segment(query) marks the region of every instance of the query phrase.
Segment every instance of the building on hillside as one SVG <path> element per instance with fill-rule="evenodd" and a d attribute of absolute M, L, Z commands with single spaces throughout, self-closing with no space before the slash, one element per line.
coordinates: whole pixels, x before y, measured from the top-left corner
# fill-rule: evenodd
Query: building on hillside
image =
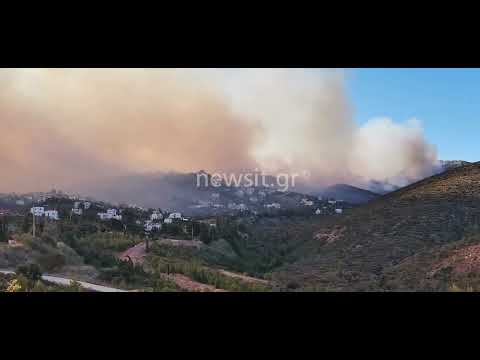
<path fill-rule="evenodd" d="M 45 208 L 43 207 L 32 207 L 30 211 L 34 216 L 43 216 L 45 212 Z"/>
<path fill-rule="evenodd" d="M 343 213 L 343 209 L 339 208 L 336 208 L 335 211 L 336 214 L 342 214 Z"/>
<path fill-rule="evenodd" d="M 79 209 L 81 202 L 77 201 L 75 201 L 74 204 L 74 209 Z"/>
<path fill-rule="evenodd" d="M 158 211 L 154 211 L 151 215 L 150 218 L 152 221 L 157 220 L 161 220 L 163 219 L 163 215 L 162 213 Z"/>
<path fill-rule="evenodd" d="M 313 201 L 311 200 L 305 199 L 305 198 L 301 200 L 302 205 L 307 206 L 313 206 Z"/>
<path fill-rule="evenodd" d="M 281 207 L 282 206 L 278 203 L 273 203 L 269 204 L 263 205 L 267 208 L 280 209 Z"/>
<path fill-rule="evenodd" d="M 322 214 L 322 210 L 321 210 L 317 208 L 315 212 L 316 215 L 318 215 Z"/>
<path fill-rule="evenodd" d="M 120 221 L 122 220 L 122 215 L 118 215 L 116 209 L 108 209 L 106 213 L 98 213 L 97 216 L 99 216 L 101 220 L 110 220 L 112 219 Z"/>
<path fill-rule="evenodd" d="M 336 200 L 328 200 L 328 203 L 331 205 L 335 205 L 336 204 Z"/>
<path fill-rule="evenodd" d="M 105 220 L 109 219 L 109 215 L 106 213 L 97 213 L 97 215 L 100 219 L 101 220 Z"/>
<path fill-rule="evenodd" d="M 25 201 L 23 200 L 17 200 L 16 203 L 16 205 L 23 206 L 25 205 Z"/>
<path fill-rule="evenodd" d="M 112 217 L 117 215 L 118 214 L 118 210 L 114 208 L 110 209 L 107 209 L 107 212 L 106 213 L 111 216 L 112 216 Z"/>
<path fill-rule="evenodd" d="M 164 221 L 164 223 L 169 224 L 173 223 L 173 219 L 169 217 L 170 218 L 166 218 Z"/>
<path fill-rule="evenodd" d="M 84 209 L 87 210 L 91 207 L 91 202 L 86 201 L 82 204 L 84 205 Z"/>
<path fill-rule="evenodd" d="M 145 231 L 150 232 L 154 230 L 159 231 L 161 230 L 162 226 L 162 224 L 160 223 L 154 223 L 150 220 L 146 220 L 144 224 L 144 229 Z"/>
<path fill-rule="evenodd" d="M 72 210 L 72 214 L 76 215 L 80 215 L 79 216 L 83 214 L 83 210 L 80 208 L 73 208 Z"/>
<path fill-rule="evenodd" d="M 170 219 L 178 219 L 182 218 L 182 216 L 180 212 L 172 212 L 174 213 L 170 213 L 169 216 Z"/>
<path fill-rule="evenodd" d="M 52 220 L 59 220 L 59 215 L 57 210 L 48 210 L 44 212 L 45 217 L 46 217 Z"/>

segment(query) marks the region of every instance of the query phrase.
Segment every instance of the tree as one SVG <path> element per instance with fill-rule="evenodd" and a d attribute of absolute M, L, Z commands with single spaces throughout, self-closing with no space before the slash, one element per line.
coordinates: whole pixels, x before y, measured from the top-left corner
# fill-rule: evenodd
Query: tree
<path fill-rule="evenodd" d="M 200 241 L 201 241 L 206 244 L 210 243 L 211 241 L 211 235 L 210 226 L 205 224 L 201 224 L 200 229 L 200 235 L 199 233 Z"/>
<path fill-rule="evenodd" d="M 25 276 L 28 280 L 36 281 L 41 279 L 42 275 L 39 265 L 32 263 L 34 264 L 23 265 L 19 266 L 15 271 L 17 275 L 21 275 Z"/>
<path fill-rule="evenodd" d="M 8 224 L 5 219 L 1 219 L 0 222 L 0 242 L 6 242 L 8 239 Z"/>

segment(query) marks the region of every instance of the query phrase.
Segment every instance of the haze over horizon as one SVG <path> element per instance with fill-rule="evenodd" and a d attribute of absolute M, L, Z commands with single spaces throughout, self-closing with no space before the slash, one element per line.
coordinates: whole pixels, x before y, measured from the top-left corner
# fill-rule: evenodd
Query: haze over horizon
<path fill-rule="evenodd" d="M 211 172 L 241 172 L 257 168 L 270 173 L 287 172 L 310 173 L 312 182 L 326 185 L 338 182 L 364 184 L 371 180 L 387 181 L 400 186 L 432 174 L 437 166 L 437 146 L 426 137 L 432 130 L 434 119 L 428 119 L 429 128 L 424 128 L 424 119 L 415 117 L 392 119 L 387 110 L 377 116 L 357 121 L 367 112 L 358 103 L 358 87 L 351 85 L 350 70 L 278 69 L 0 69 L 0 123 L 3 129 L 0 145 L 0 159 L 3 171 L 0 192 L 47 190 L 53 185 L 70 190 L 115 176 L 163 172 L 190 172 L 202 169 Z M 379 109 L 385 109 L 379 100 Z"/>

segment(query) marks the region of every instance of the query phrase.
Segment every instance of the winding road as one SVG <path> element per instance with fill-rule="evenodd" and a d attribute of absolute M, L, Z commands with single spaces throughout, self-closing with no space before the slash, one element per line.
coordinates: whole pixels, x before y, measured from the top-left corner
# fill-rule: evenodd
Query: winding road
<path fill-rule="evenodd" d="M 128 292 L 128 291 L 120 289 L 109 287 L 93 284 L 81 281 L 56 276 L 46 275 L 42 275 L 42 280 L 46 281 L 60 285 L 69 286 L 72 281 L 77 281 L 85 289 L 94 291 L 99 292 Z M 11 270 L 0 270 L 0 273 L 7 274 L 14 274 L 15 272 Z"/>

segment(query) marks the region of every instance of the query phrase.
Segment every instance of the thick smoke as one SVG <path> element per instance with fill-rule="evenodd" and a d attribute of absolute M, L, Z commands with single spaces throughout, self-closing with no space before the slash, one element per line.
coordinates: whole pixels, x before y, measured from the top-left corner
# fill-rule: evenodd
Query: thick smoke
<path fill-rule="evenodd" d="M 431 175 L 435 170 L 437 161 L 436 148 L 426 142 L 420 121 L 413 119 L 398 124 L 388 118 L 372 119 L 360 127 L 353 119 L 353 110 L 348 100 L 344 86 L 344 74 L 339 71 L 326 71 L 293 69 L 285 70 L 263 70 L 244 70 L 241 75 L 231 79 L 229 85 L 233 106 L 236 111 L 250 120 L 254 119 L 266 130 L 264 140 L 255 150 L 256 159 L 260 162 L 262 169 L 277 171 L 284 169 L 291 172 L 310 174 L 310 182 L 318 186 L 342 182 L 368 187 L 373 180 L 395 186 L 404 186 L 411 182 Z"/>
<path fill-rule="evenodd" d="M 188 171 L 199 168 L 234 170 L 242 168 L 252 168 L 256 165 L 249 153 L 258 136 L 259 130 L 234 115 L 227 104 L 221 90 L 205 82 L 199 75 L 173 70 L 70 70 L 66 69 L 42 70 L 6 70 L 0 70 L 0 123 L 3 128 L 0 145 L 2 176 L 0 191 L 20 191 L 48 189 L 53 185 L 70 188 L 86 182 L 93 183 L 105 177 L 134 173 L 165 171 Z"/>
<path fill-rule="evenodd" d="M 431 174 L 436 161 L 435 149 L 425 141 L 420 124 L 414 121 L 398 124 L 389 119 L 377 119 L 360 126 L 353 120 L 353 112 L 344 89 L 344 74 L 340 71 L 289 69 L 221 69 L 196 70 L 188 69 L 93 69 L 89 70 L 75 69 L 2 69 L 0 73 L 0 156 L 1 172 L 0 191 L 44 190 L 54 186 L 74 189 L 76 185 L 95 182 L 107 177 L 136 173 L 147 173 L 163 171 L 238 171 L 257 168 L 269 172 L 297 172 L 310 174 L 310 183 L 326 185 L 340 181 L 366 185 L 370 180 L 388 181 L 399 186 Z"/>

